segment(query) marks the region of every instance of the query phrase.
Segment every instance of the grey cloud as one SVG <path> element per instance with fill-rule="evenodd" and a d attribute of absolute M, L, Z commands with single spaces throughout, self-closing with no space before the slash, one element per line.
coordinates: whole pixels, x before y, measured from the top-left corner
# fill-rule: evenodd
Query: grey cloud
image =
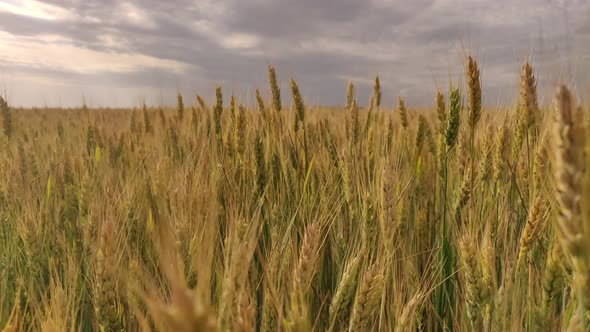
<path fill-rule="evenodd" d="M 395 27 L 417 15 L 432 4 L 433 0 L 422 0 L 400 3 L 393 5 L 387 1 L 383 2 L 378 1 L 332 0 L 323 1 L 307 0 L 297 1 L 281 0 L 235 1 L 230 5 L 228 14 L 224 17 L 225 23 L 229 29 L 248 32 L 269 38 L 292 38 L 296 40 L 305 39 L 319 35 L 339 36 L 363 40 L 371 39 L 375 40 L 392 33 Z"/>
<path fill-rule="evenodd" d="M 341 103 L 347 77 L 371 80 L 376 73 L 380 73 L 384 88 L 384 101 L 392 104 L 397 94 L 405 94 L 409 101 L 418 105 L 430 105 L 435 85 L 445 86 L 450 78 L 458 82 L 462 77 L 461 57 L 467 52 L 475 52 L 479 57 L 483 68 L 486 100 L 494 103 L 512 98 L 520 61 L 524 56 L 533 54 L 538 71 L 548 70 L 546 83 L 555 76 L 555 64 L 549 65 L 552 60 L 590 53 L 590 45 L 582 42 L 590 32 L 590 5 L 585 1 L 565 1 L 565 8 L 556 0 L 524 0 L 516 4 L 508 0 L 494 1 L 423 0 L 413 1 L 379 0 L 362 1 L 350 0 L 249 0 L 179 0 L 175 1 L 139 0 L 126 2 L 141 10 L 153 25 L 144 26 L 125 19 L 125 2 L 118 0 L 45 0 L 44 2 L 74 12 L 82 20 L 66 21 L 50 21 L 0 12 L 0 30 L 12 35 L 35 40 L 36 36 L 50 34 L 62 36 L 77 46 L 101 52 L 138 54 L 180 62 L 187 65 L 181 73 L 151 68 L 124 73 L 79 74 L 39 67 L 29 68 L 0 64 L 0 71 L 5 77 L 34 76 L 65 81 L 70 85 L 130 88 L 160 89 L 171 94 L 179 87 L 185 91 L 206 90 L 217 82 L 223 83 L 228 90 L 245 91 L 265 84 L 267 64 L 274 63 L 284 86 L 291 76 L 296 77 L 308 98 L 313 102 L 329 104 Z M 244 34 L 256 39 L 252 45 L 232 47 L 231 38 L 242 39 Z M 371 85 L 359 81 L 359 97 L 361 101 L 367 100 Z M 580 66 L 579 76 L 588 75 L 588 66 Z M 103 36 L 115 37 L 116 43 L 105 43 Z M 564 35 L 568 28 L 572 36 Z"/>

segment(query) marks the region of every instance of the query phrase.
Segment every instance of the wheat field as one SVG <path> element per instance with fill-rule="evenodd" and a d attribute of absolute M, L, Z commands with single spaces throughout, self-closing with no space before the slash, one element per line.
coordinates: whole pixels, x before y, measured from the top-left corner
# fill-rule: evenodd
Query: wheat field
<path fill-rule="evenodd" d="M 306 104 L 294 79 L 281 91 L 273 66 L 268 68 L 269 87 L 256 91 L 256 105 L 242 105 L 217 87 L 214 98 L 180 96 L 176 108 L 141 107 L 133 110 L 95 109 L 13 109 L 1 99 L 0 210 L 0 331 L 512 331 L 586 331 L 590 325 L 590 175 L 586 173 L 587 145 L 583 140 L 590 127 L 589 109 L 576 103 L 575 92 L 562 85 L 540 105 L 533 68 L 526 62 L 521 66 L 519 99 L 505 109 L 483 109 L 481 83 L 477 60 L 466 57 L 464 79 L 432 94 L 431 108 L 415 109 L 399 97 L 397 105 L 382 105 L 379 78 L 367 107 L 358 107 L 353 82 L 343 94 L 342 108 L 323 108 Z M 290 106 L 281 102 L 289 94 Z"/>

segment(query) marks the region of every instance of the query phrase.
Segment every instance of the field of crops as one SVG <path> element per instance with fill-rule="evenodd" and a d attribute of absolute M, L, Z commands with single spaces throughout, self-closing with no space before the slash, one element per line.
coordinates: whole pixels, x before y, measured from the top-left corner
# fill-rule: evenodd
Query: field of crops
<path fill-rule="evenodd" d="M 343 93 L 342 108 L 324 108 L 306 104 L 294 79 L 280 92 L 273 66 L 268 68 L 269 87 L 256 92 L 257 105 L 243 105 L 220 86 L 205 98 L 178 95 L 178 107 L 126 110 L 98 109 L 13 109 L 1 99 L 0 178 L 0 330 L 11 331 L 431 331 L 521 331 L 588 330 L 590 300 L 590 178 L 586 172 L 585 134 L 590 128 L 589 110 L 576 103 L 575 93 L 562 85 L 544 106 L 538 103 L 534 71 L 527 61 L 521 67 L 519 100 L 505 109 L 483 109 L 478 63 L 468 56 L 463 80 L 432 94 L 430 109 L 415 109 L 400 97 L 397 105 L 382 105 L 378 77 L 368 107 L 358 107 L 352 82 Z M 281 104 L 290 95 L 290 105 Z"/>

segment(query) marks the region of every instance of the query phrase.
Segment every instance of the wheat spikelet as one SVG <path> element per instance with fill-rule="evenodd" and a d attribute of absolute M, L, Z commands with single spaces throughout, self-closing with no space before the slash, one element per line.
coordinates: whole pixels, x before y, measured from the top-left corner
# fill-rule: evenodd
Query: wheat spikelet
<path fill-rule="evenodd" d="M 204 100 L 200 95 L 196 95 L 196 99 L 198 104 L 202 111 L 208 110 L 206 104 Z"/>
<path fill-rule="evenodd" d="M 363 204 L 363 208 L 361 216 L 362 220 L 361 229 L 361 243 L 364 248 L 371 248 L 373 242 L 376 238 L 379 226 L 378 221 L 376 218 L 375 204 L 374 204 L 370 193 L 365 193 L 365 203 Z"/>
<path fill-rule="evenodd" d="M 538 195 L 530 209 L 526 224 L 522 233 L 520 240 L 520 247 L 517 262 L 518 260 L 517 266 L 521 265 L 525 261 L 523 261 L 530 250 L 532 245 L 538 240 L 541 232 L 543 228 L 543 214 L 541 209 L 543 200 Z"/>
<path fill-rule="evenodd" d="M 441 177 L 444 176 L 443 166 L 446 160 L 446 156 L 447 148 L 445 141 L 445 136 L 439 134 L 436 143 L 436 157 L 435 155 L 437 165 L 438 167 L 438 172 Z"/>
<path fill-rule="evenodd" d="M 232 95 L 230 97 L 230 117 L 232 125 L 235 127 L 236 123 L 237 123 L 236 108 L 236 102 L 234 94 L 232 92 Z"/>
<path fill-rule="evenodd" d="M 460 249 L 461 257 L 465 271 L 464 273 L 466 285 L 467 314 L 470 320 L 472 328 L 477 328 L 481 322 L 482 318 L 482 311 L 489 297 L 489 290 L 484 279 L 480 263 L 478 260 L 478 256 L 474 242 L 469 235 L 465 235 L 460 242 Z"/>
<path fill-rule="evenodd" d="M 417 154 L 420 154 L 423 144 L 425 136 L 427 129 L 427 121 L 425 117 L 421 114 L 418 119 L 418 126 L 416 134 L 415 143 L 415 148 L 417 152 Z"/>
<path fill-rule="evenodd" d="M 370 99 L 369 104 L 367 111 L 367 115 L 365 120 L 365 124 L 363 132 L 363 133 L 367 138 L 369 135 L 369 131 L 372 129 L 371 122 L 373 118 L 374 100 L 375 97 L 372 95 Z"/>
<path fill-rule="evenodd" d="M 555 244 L 552 252 L 548 254 L 542 282 L 543 290 L 543 300 L 541 308 L 541 316 L 544 323 L 547 323 L 546 319 L 550 314 L 551 305 L 557 298 L 564 287 L 564 273 L 561 261 L 563 258 L 563 254 L 558 244 Z"/>
<path fill-rule="evenodd" d="M 522 155 L 521 154 L 521 149 L 523 144 L 525 140 L 526 132 L 526 128 L 524 120 L 523 121 L 522 116 L 518 115 L 516 122 L 516 126 L 512 143 L 512 153 L 511 157 L 513 164 L 513 169 L 516 165 Z M 521 112 L 519 107 L 519 112 Z"/>
<path fill-rule="evenodd" d="M 481 151 L 482 155 L 480 157 L 480 162 L 478 167 L 478 171 L 479 177 L 480 182 L 484 182 L 488 180 L 490 176 L 490 172 L 492 169 L 492 148 L 491 143 L 492 131 L 489 127 L 483 139 L 481 147 Z"/>
<path fill-rule="evenodd" d="M 468 111 L 469 125 L 473 131 L 479 121 L 481 117 L 481 89 L 480 74 L 478 66 L 476 61 L 470 56 L 469 56 L 466 63 L 466 70 L 468 93 Z"/>
<path fill-rule="evenodd" d="M 178 92 L 177 95 L 177 118 L 179 122 L 182 122 L 184 115 L 184 107 L 183 98 L 180 92 Z"/>
<path fill-rule="evenodd" d="M 512 308 L 512 302 L 511 293 L 514 289 L 514 278 L 512 277 L 514 274 L 514 261 L 509 261 L 504 268 L 506 272 L 501 284 L 493 298 L 492 305 L 494 310 L 492 320 L 492 331 L 505 331 L 508 327 L 513 313 Z"/>
<path fill-rule="evenodd" d="M 240 158 L 243 154 L 245 149 L 245 144 L 240 144 L 240 142 L 245 142 L 246 136 L 246 126 L 247 128 L 245 108 L 241 104 L 238 108 L 238 113 L 236 131 L 236 136 L 235 134 L 236 142 L 235 141 Z"/>
<path fill-rule="evenodd" d="M 280 90 L 277 81 L 275 69 L 272 65 L 269 65 L 268 68 L 269 83 L 273 101 L 273 107 L 276 112 L 280 112 L 282 108 Z"/>
<path fill-rule="evenodd" d="M 497 183 L 500 179 L 503 169 L 505 163 L 505 159 L 507 147 L 507 138 L 508 140 L 507 130 L 505 126 L 501 126 L 496 137 L 493 155 L 492 159 L 493 177 L 494 182 Z"/>
<path fill-rule="evenodd" d="M 360 255 L 356 255 L 346 266 L 344 270 L 331 302 L 329 310 L 330 317 L 330 321 L 333 322 L 339 319 L 347 312 L 349 304 L 353 298 L 355 289 L 357 284 L 357 277 L 360 264 Z"/>
<path fill-rule="evenodd" d="M 352 126 L 352 141 L 355 145 L 359 142 L 360 136 L 360 128 L 359 111 L 356 100 L 353 100 L 350 109 L 351 118 Z"/>
<path fill-rule="evenodd" d="M 375 157 L 373 145 L 373 139 L 374 131 L 372 127 L 369 127 L 367 131 L 367 140 L 368 144 L 364 145 L 366 146 L 365 150 L 366 156 L 366 160 L 368 161 L 370 170 L 371 169 L 373 169 L 374 163 L 374 155 Z"/>
<path fill-rule="evenodd" d="M 444 96 L 440 91 L 437 91 L 435 99 L 435 103 L 436 107 L 437 117 L 439 125 L 439 133 L 444 134 L 446 129 L 447 115 L 445 103 Z"/>
<path fill-rule="evenodd" d="M 575 119 L 573 111 L 573 103 L 571 94 L 565 86 L 560 86 L 555 97 L 556 119 L 554 127 L 556 144 L 555 149 L 555 175 L 558 209 L 557 227 L 561 245 L 565 252 L 571 259 L 574 272 L 573 287 L 581 301 L 579 305 L 590 309 L 590 252 L 587 229 L 582 218 L 581 209 L 582 184 L 585 168 L 583 150 L 585 139 L 583 129 Z"/>
<path fill-rule="evenodd" d="M 97 143 L 96 140 L 96 132 L 94 127 L 92 126 L 88 126 L 87 130 L 86 139 L 86 147 L 88 156 L 93 156 L 96 150 Z"/>
<path fill-rule="evenodd" d="M 351 206 L 350 205 L 352 201 L 352 181 L 350 176 L 349 169 L 350 168 L 347 164 L 341 163 L 340 166 L 340 172 L 342 179 L 343 196 L 344 200 L 345 201 L 347 206 Z"/>
<path fill-rule="evenodd" d="M 546 135 L 543 135 L 540 139 L 538 143 L 534 161 L 533 170 L 533 175 L 535 190 L 540 191 L 545 183 L 545 174 L 547 166 L 548 158 L 548 150 L 546 144 Z"/>
<path fill-rule="evenodd" d="M 305 122 L 305 106 L 298 87 L 294 79 L 291 79 L 290 84 L 294 106 L 296 119 L 295 126 L 298 126 L 299 123 L 304 124 Z"/>
<path fill-rule="evenodd" d="M 469 162 L 470 158 L 470 142 L 469 138 L 470 138 L 469 134 L 464 131 L 461 131 L 458 136 L 458 138 L 456 157 L 457 167 L 461 173 L 466 174 L 468 173 L 464 173 L 467 169 Z"/>
<path fill-rule="evenodd" d="M 373 100 L 374 106 L 378 109 L 379 109 L 381 102 L 381 92 L 380 81 L 378 76 L 376 76 L 375 79 L 373 89 Z"/>
<path fill-rule="evenodd" d="M 378 309 L 384 284 L 384 276 L 378 265 L 373 265 L 364 274 L 356 295 L 349 326 L 349 331 L 365 331 L 370 329 Z"/>
<path fill-rule="evenodd" d="M 260 94 L 259 90 L 257 88 L 256 91 L 256 99 L 259 111 L 263 116 L 264 118 L 266 115 L 266 110 L 263 99 Z"/>
<path fill-rule="evenodd" d="M 0 96 L 0 112 L 2 117 L 3 125 L 3 131 L 5 136 L 10 140 L 12 136 L 13 132 L 13 123 L 11 110 L 7 102 L 4 98 Z"/>
<path fill-rule="evenodd" d="M 529 177 L 531 176 L 530 171 L 529 164 L 529 160 L 523 155 L 517 160 L 516 168 L 517 180 L 520 180 L 520 185 L 522 188 L 522 194 L 524 199 L 528 200 L 529 193 L 531 188 L 530 189 L 530 184 Z"/>
<path fill-rule="evenodd" d="M 404 307 L 404 308 L 396 323 L 396 331 L 409 331 L 413 329 L 415 321 L 414 322 L 415 315 L 420 305 L 420 302 L 423 300 L 424 294 L 420 293 L 416 293 Z"/>
<path fill-rule="evenodd" d="M 527 128 L 529 128 L 535 124 L 539 109 L 538 108 L 536 85 L 536 80 L 533 73 L 533 70 L 528 61 L 525 61 L 522 67 L 520 78 L 520 99 L 519 104 L 523 121 L 523 125 Z"/>
<path fill-rule="evenodd" d="M 402 126 L 405 129 L 407 129 L 408 125 L 408 118 L 407 109 L 406 109 L 404 100 L 400 97 L 398 97 L 398 112 Z"/>
<path fill-rule="evenodd" d="M 256 173 L 257 185 L 258 194 L 260 195 L 264 192 L 267 182 L 266 164 L 265 157 L 265 152 L 263 138 L 258 134 L 255 138 L 254 142 L 255 150 Z"/>
<path fill-rule="evenodd" d="M 340 161 L 337 149 L 337 145 L 334 137 L 326 121 L 321 123 L 321 131 L 323 134 L 323 142 L 325 147 L 328 152 L 329 157 L 332 162 L 333 166 L 338 170 Z"/>
<path fill-rule="evenodd" d="M 318 250 L 320 245 L 321 235 L 319 224 L 315 222 L 309 225 L 306 229 L 294 274 L 294 279 L 293 289 L 305 293 L 310 288 L 316 267 Z"/>
<path fill-rule="evenodd" d="M 351 109 L 354 98 L 354 85 L 352 82 L 348 82 L 347 87 L 346 101 L 346 105 L 345 106 L 347 110 Z"/>
<path fill-rule="evenodd" d="M 457 197 L 454 209 L 455 219 L 458 224 L 461 222 L 461 211 L 468 203 L 472 193 L 471 182 L 469 175 L 464 177 L 459 190 L 457 193 Z M 465 174 L 470 174 L 469 170 L 465 170 Z"/>
<path fill-rule="evenodd" d="M 459 131 L 460 122 L 461 104 L 461 97 L 460 92 L 458 88 L 453 88 L 450 93 L 449 100 L 449 113 L 446 126 L 445 137 L 445 142 L 448 150 L 452 149 L 455 145 Z"/>
<path fill-rule="evenodd" d="M 222 135 L 221 118 L 223 110 L 223 99 L 221 86 L 217 85 L 215 90 L 216 98 L 216 102 L 213 110 L 215 130 L 215 133 L 218 140 L 221 144 L 222 139 Z"/>
<path fill-rule="evenodd" d="M 386 137 L 386 142 L 387 150 L 389 150 L 391 149 L 391 145 L 393 142 L 394 135 L 395 131 L 394 126 L 394 122 L 393 118 L 390 118 L 388 125 Z"/>
<path fill-rule="evenodd" d="M 206 118 L 205 122 L 206 126 L 206 136 L 209 138 L 211 135 L 211 112 L 206 110 L 205 112 Z"/>

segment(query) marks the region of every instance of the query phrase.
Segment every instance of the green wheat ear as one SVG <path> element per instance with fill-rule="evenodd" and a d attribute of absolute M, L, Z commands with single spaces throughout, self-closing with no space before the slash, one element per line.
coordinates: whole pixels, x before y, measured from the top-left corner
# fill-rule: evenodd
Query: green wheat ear
<path fill-rule="evenodd" d="M 290 84 L 291 91 L 292 95 L 295 118 L 295 132 L 300 124 L 305 125 L 305 106 L 302 98 L 297 84 L 294 79 L 291 79 Z"/>
<path fill-rule="evenodd" d="M 476 61 L 469 55 L 466 65 L 466 70 L 468 93 L 468 110 L 469 126 L 474 130 L 481 117 L 481 100 L 482 98 L 481 91 L 480 72 Z"/>
<path fill-rule="evenodd" d="M 9 141 L 12 136 L 13 132 L 13 127 L 12 114 L 9 106 L 7 102 L 4 98 L 0 96 L 0 110 L 2 118 L 3 124 L 3 129 L 4 135 L 9 139 Z"/>
<path fill-rule="evenodd" d="M 403 129 L 407 129 L 409 124 L 408 121 L 408 115 L 404 100 L 400 97 L 398 97 L 398 112 Z"/>
<path fill-rule="evenodd" d="M 213 113 L 214 117 L 215 133 L 219 143 L 223 142 L 222 141 L 222 126 L 221 119 L 223 111 L 223 99 L 222 90 L 221 86 L 218 85 L 216 88 L 216 103 L 214 107 L 214 111 Z"/>
<path fill-rule="evenodd" d="M 354 98 L 354 84 L 351 82 L 350 81 L 347 85 L 346 104 L 345 106 L 348 111 L 352 106 L 352 105 Z"/>
<path fill-rule="evenodd" d="M 418 119 L 418 126 L 416 134 L 415 143 L 415 148 L 417 152 L 417 154 L 420 154 L 422 148 L 426 133 L 427 129 L 427 121 L 425 117 L 421 114 Z"/>
<path fill-rule="evenodd" d="M 275 111 L 280 112 L 282 108 L 281 99 L 280 89 L 278 85 L 276 75 L 275 68 L 271 65 L 270 64 L 268 68 L 269 82 L 270 88 L 273 100 L 273 106 Z"/>
<path fill-rule="evenodd" d="M 537 96 L 537 84 L 535 76 L 534 76 L 532 67 L 527 59 L 522 67 L 520 79 L 520 95 L 519 106 L 522 112 L 523 121 L 524 125 L 528 128 L 536 124 L 539 110 Z"/>
<path fill-rule="evenodd" d="M 437 117 L 439 124 L 439 132 L 443 135 L 446 129 L 447 113 L 445 103 L 444 96 L 441 92 L 437 91 L 435 99 L 435 103 L 436 107 Z"/>
<path fill-rule="evenodd" d="M 445 140 L 448 150 L 451 150 L 455 146 L 459 132 L 460 121 L 460 117 L 462 105 L 461 97 L 460 92 L 458 88 L 452 88 L 450 92 L 449 99 L 449 113 L 446 126 L 445 136 Z"/>
<path fill-rule="evenodd" d="M 184 115 L 184 107 L 183 98 L 180 92 L 178 92 L 177 95 L 177 117 L 180 122 L 182 122 Z"/>
<path fill-rule="evenodd" d="M 380 83 L 379 76 L 376 76 L 375 79 L 373 89 L 373 98 L 374 106 L 378 109 L 381 103 L 381 87 Z"/>

